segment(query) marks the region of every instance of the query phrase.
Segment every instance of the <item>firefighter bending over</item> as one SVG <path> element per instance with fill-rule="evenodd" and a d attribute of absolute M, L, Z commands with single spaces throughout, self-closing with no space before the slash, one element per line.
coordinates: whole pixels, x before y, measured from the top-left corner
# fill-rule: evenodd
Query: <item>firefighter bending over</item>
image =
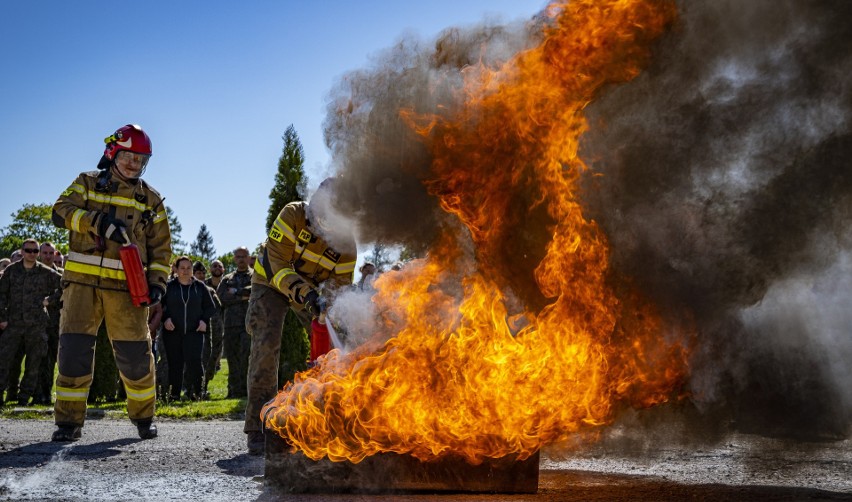
<path fill-rule="evenodd" d="M 248 376 L 248 396 L 244 431 L 247 435 L 247 445 L 249 454 L 260 455 L 265 451 L 260 416 L 262 405 L 275 396 L 277 390 L 281 334 L 286 313 L 291 308 L 310 334 L 312 320 L 320 319 L 324 306 L 316 288 L 322 284 L 326 293 L 332 294 L 337 287 L 351 284 L 356 261 L 356 245 L 351 232 L 332 222 L 331 200 L 333 196 L 333 179 L 325 179 L 308 204 L 304 202 L 293 202 L 285 206 L 278 215 L 259 254 L 252 279 L 251 291 L 246 319 L 247 330 L 252 339 Z"/>
<path fill-rule="evenodd" d="M 171 238 L 163 198 L 140 178 L 152 153 L 151 140 L 138 125 L 126 125 L 105 139 L 106 149 L 96 171 L 83 173 L 60 195 L 53 208 L 53 223 L 69 230 L 69 251 L 63 275 L 63 309 L 61 314 L 55 410 L 56 429 L 52 437 L 53 441 L 73 441 L 80 438 L 85 417 L 88 393 L 92 382 L 97 331 L 101 323 L 105 322 L 117 366 L 127 394 L 127 412 L 142 439 L 156 438 L 157 430 L 153 422 L 155 402 L 155 383 L 154 362 L 147 322 L 148 307 L 159 302 L 165 289 L 171 254 Z M 134 306 L 119 249 L 126 244 L 136 244 L 149 290 L 140 307 Z"/>

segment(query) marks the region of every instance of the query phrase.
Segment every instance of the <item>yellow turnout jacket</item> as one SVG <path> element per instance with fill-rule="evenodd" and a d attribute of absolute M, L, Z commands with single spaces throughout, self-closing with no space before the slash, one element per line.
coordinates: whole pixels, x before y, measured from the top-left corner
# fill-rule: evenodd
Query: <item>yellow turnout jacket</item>
<path fill-rule="evenodd" d="M 161 195 L 142 180 L 127 181 L 114 174 L 108 183 L 98 183 L 100 170 L 80 174 L 68 188 L 60 195 L 53 208 L 53 221 L 55 225 L 70 230 L 69 251 L 63 277 L 65 281 L 114 290 L 127 290 L 126 278 L 120 259 L 119 249 L 121 244 L 105 239 L 105 248 L 99 249 L 96 242 L 98 218 L 102 214 L 109 214 L 125 222 L 129 239 L 138 246 L 148 283 L 165 289 L 171 255 L 171 239 L 166 210 Z"/>

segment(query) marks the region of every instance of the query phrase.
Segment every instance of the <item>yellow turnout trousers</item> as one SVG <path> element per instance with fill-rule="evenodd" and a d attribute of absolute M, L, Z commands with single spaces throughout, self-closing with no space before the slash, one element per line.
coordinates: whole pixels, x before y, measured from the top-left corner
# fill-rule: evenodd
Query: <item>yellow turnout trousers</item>
<path fill-rule="evenodd" d="M 106 290 L 79 284 L 71 283 L 63 290 L 58 360 L 58 375 L 56 383 L 55 421 L 57 425 L 84 425 L 88 393 L 93 379 L 96 337 L 100 324 L 105 321 L 108 335 L 120 375 L 126 389 L 128 415 L 133 422 L 153 418 L 155 405 L 155 382 L 154 361 L 147 324 L 147 308 L 134 307 L 127 291 Z"/>

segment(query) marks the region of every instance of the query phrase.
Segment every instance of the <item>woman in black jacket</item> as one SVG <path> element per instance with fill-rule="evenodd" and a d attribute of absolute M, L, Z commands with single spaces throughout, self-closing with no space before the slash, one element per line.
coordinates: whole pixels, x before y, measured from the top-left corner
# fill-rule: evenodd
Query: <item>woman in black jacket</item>
<path fill-rule="evenodd" d="M 195 400 L 201 397 L 203 376 L 202 355 L 203 342 L 208 320 L 216 313 L 215 303 L 209 290 L 204 284 L 193 277 L 192 262 L 187 256 L 181 256 L 175 263 L 177 270 L 177 277 L 168 283 L 166 293 L 163 298 L 163 334 L 168 364 L 169 392 L 172 400 L 179 399 L 182 386 L 185 366 L 187 381 L 187 398 Z"/>

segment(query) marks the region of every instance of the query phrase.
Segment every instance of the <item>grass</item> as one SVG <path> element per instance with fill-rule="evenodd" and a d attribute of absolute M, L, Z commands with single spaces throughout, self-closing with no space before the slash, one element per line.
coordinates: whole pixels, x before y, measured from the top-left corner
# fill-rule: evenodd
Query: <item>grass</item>
<path fill-rule="evenodd" d="M 225 399 L 227 392 L 227 380 L 228 370 L 227 361 L 223 358 L 221 362 L 221 369 L 214 377 L 208 385 L 210 399 L 206 401 L 184 401 L 165 403 L 158 401 L 156 407 L 156 417 L 161 418 L 186 419 L 200 420 L 207 419 L 242 419 L 246 405 L 246 399 Z M 0 409 L 0 418 L 45 419 L 52 419 L 53 405 L 33 405 L 23 408 L 18 408 L 7 406 Z M 114 418 L 127 418 L 125 400 L 115 402 L 99 402 L 88 405 L 88 413 L 101 414 Z"/>

